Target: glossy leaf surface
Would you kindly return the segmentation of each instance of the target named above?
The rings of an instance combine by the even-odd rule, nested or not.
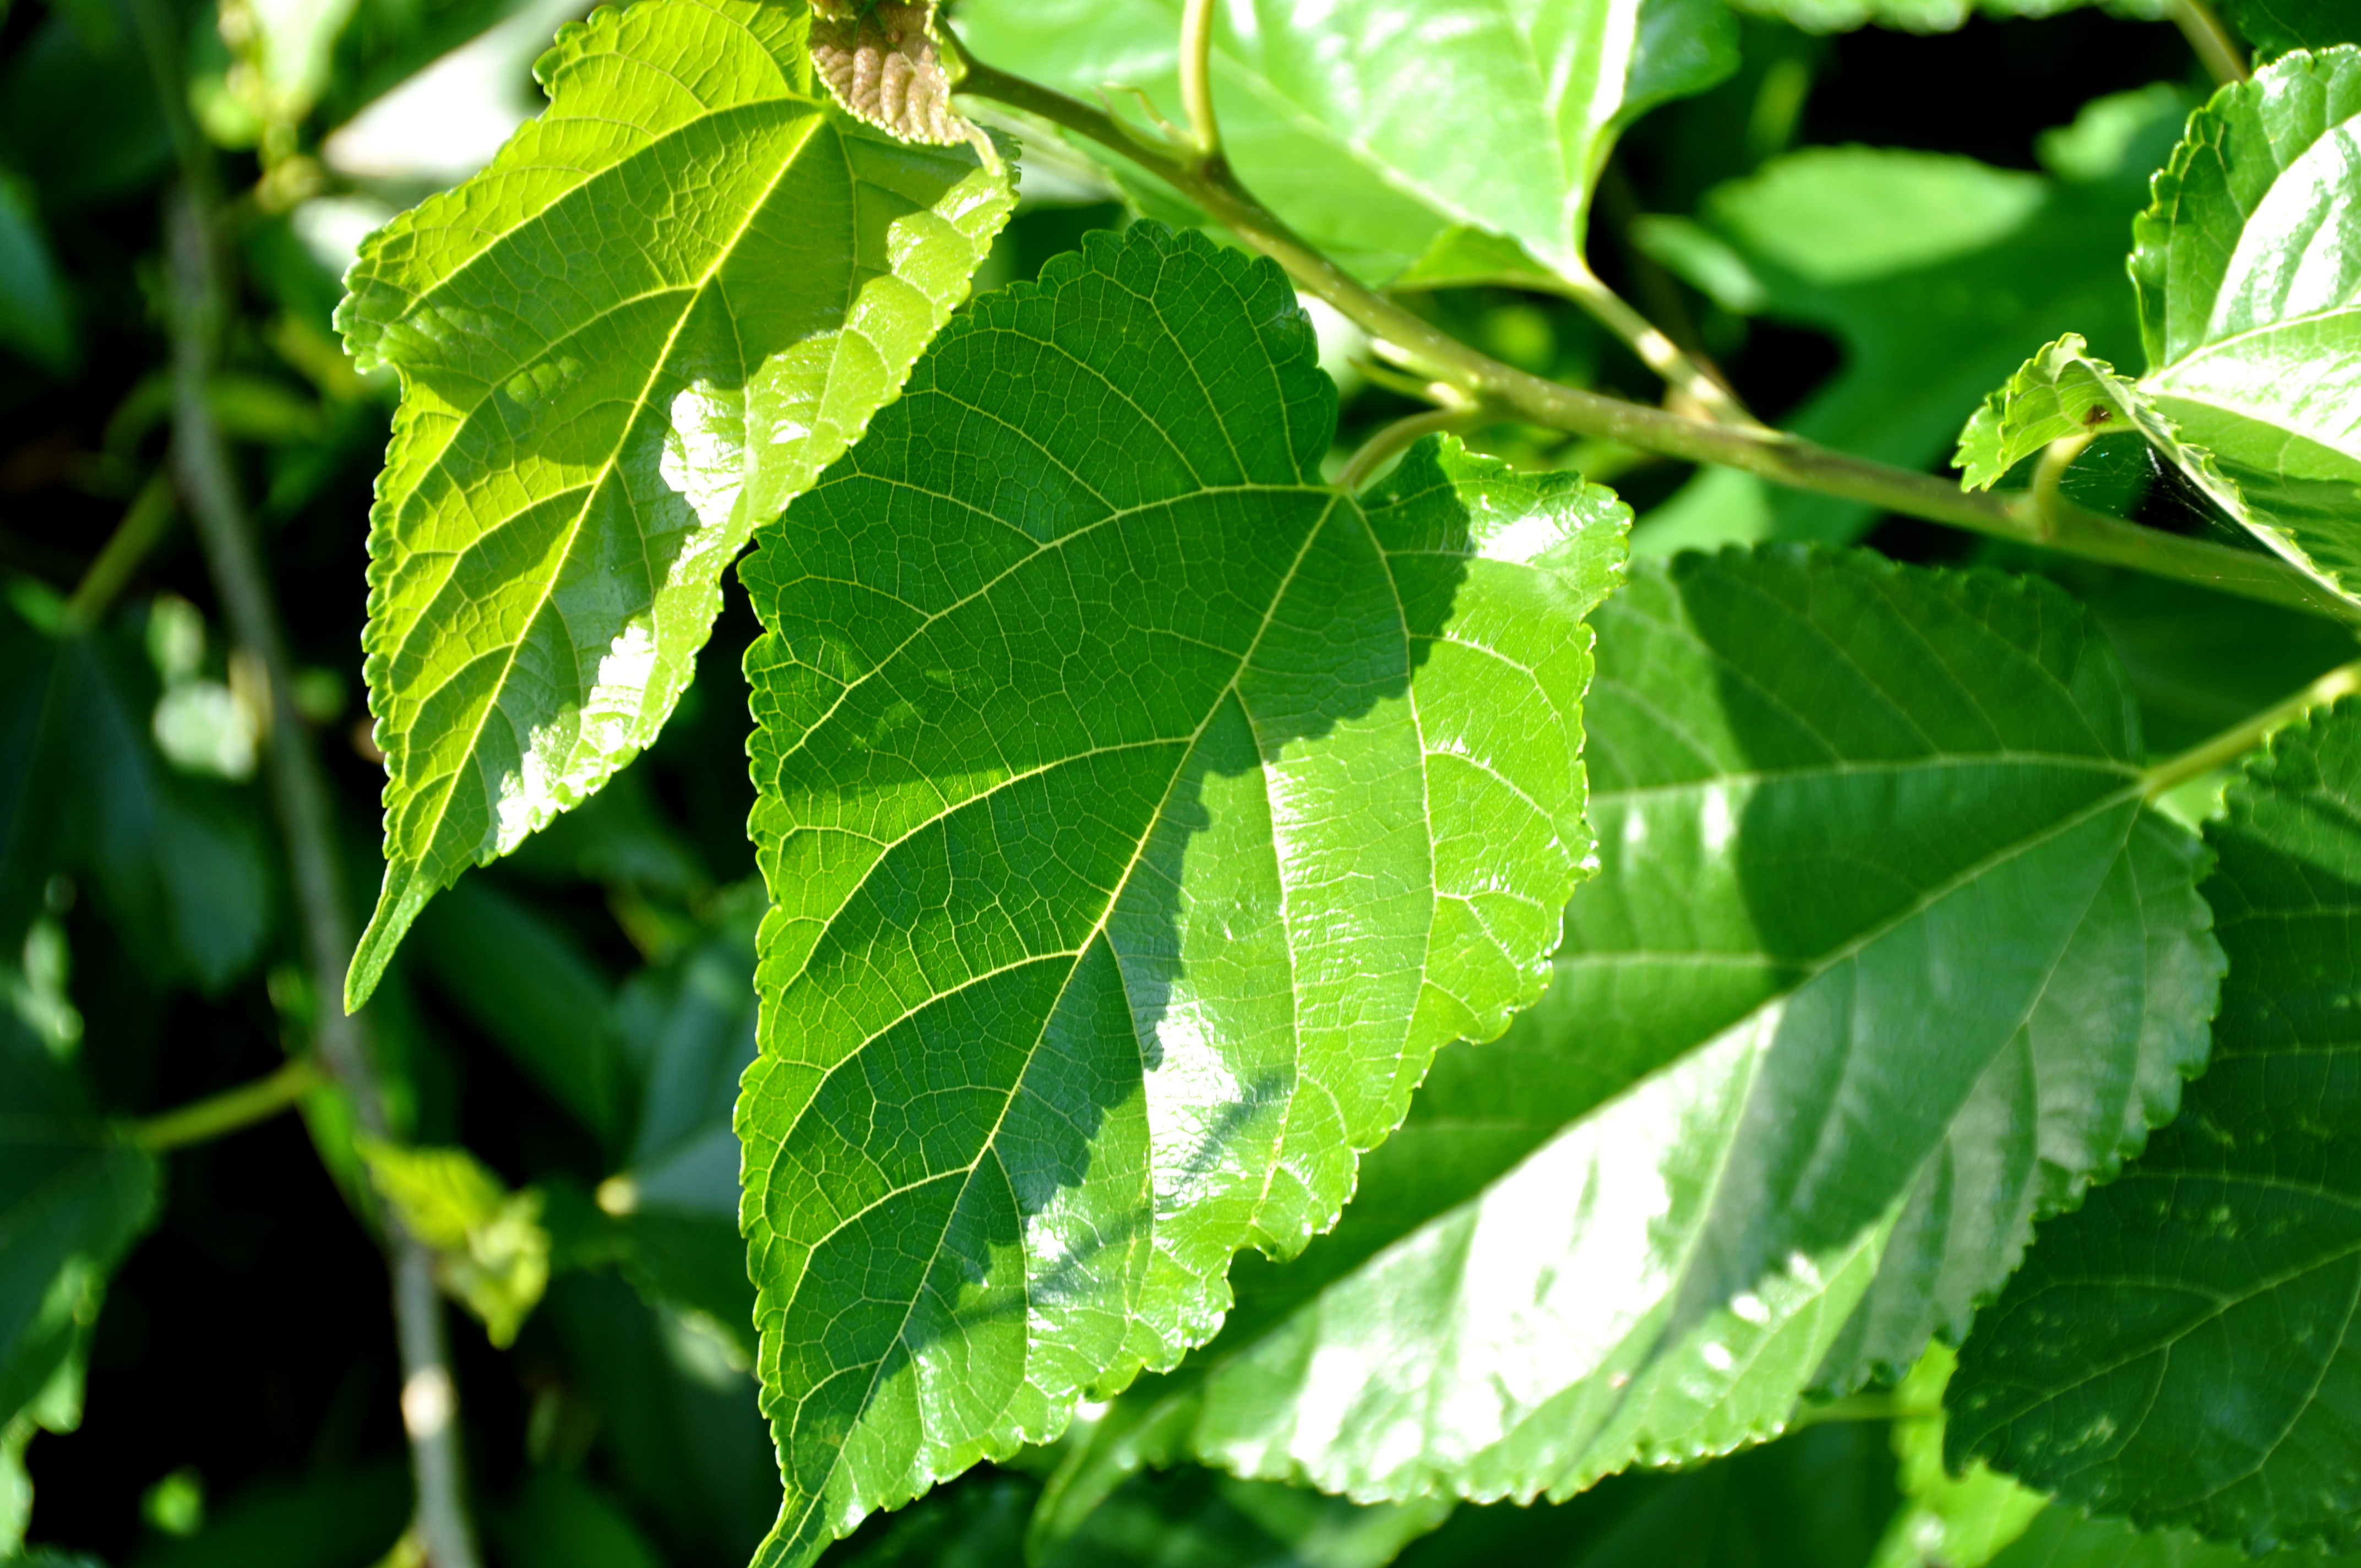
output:
[[[1494,0],[1356,0],[1312,10],[1274,0],[1230,0],[1217,6],[1213,79],[1226,157],[1246,184],[1296,229],[1355,271],[1378,281],[1407,269],[1455,224],[1507,236],[1563,277],[1579,273],[1589,190],[1615,131],[1652,104],[1707,88],[1735,66],[1735,29],[1719,5],[1701,0],[1573,0],[1538,7]],[[1115,5],[1095,0],[974,0],[959,10],[961,34],[983,60],[1089,98],[1105,82],[1139,86],[1166,115],[1178,114],[1179,0]]]
[[[1140,1420],[1164,1444],[1247,1475],[1296,1478],[1359,1497],[1566,1495],[1621,1467],[1715,1454],[1779,1431],[1807,1388],[1846,1389],[1873,1367],[1906,1365],[1936,1332],[1955,1335],[2013,1267],[2031,1224],[2139,1145],[2200,1059],[2220,959],[2194,889],[2195,844],[2138,805],[2136,716],[2120,666],[2065,596],[2039,583],[1917,573],[1869,560],[1773,551],[1649,565],[1601,611],[1589,745],[1602,872],[1575,895],[1551,992],[1498,1047],[1559,1058],[1552,1072],[1506,1060],[1496,1097],[1567,1118],[1508,1172],[1447,1211],[1459,1174],[1363,1194],[1323,1250],[1343,1256],[1356,1232],[1374,1231],[1382,1246],[1246,1335],[1211,1346]],[[1478,1120],[1463,1146],[1496,1158],[1531,1133]]]
[[[2072,428],[2138,428],[2195,486],[2273,550],[2350,597],[2361,593],[2361,49],[2286,54],[2246,82],[2225,88],[2196,114],[2136,226],[2132,268],[2148,367],[2136,381],[2091,358],[2073,336],[2047,346],[1988,402],[1961,440],[1961,460],[1974,484],[1990,485],[2002,467]]]
[[[846,117],[812,82],[802,6],[739,0],[660,0],[569,27],[538,68],[553,102],[479,177],[399,218],[365,244],[337,319],[358,364],[397,367],[404,391],[373,515],[366,672],[386,765],[386,884],[346,987],[357,1005],[421,906],[469,864],[496,857],[588,794],[652,740],[686,685],[719,604],[719,575],[750,535],[853,440],[960,299],[1011,204],[1009,171],[981,168],[972,150],[906,147]]]
[[[762,538],[743,574],[766,632],[747,657],[756,717],[754,835],[773,903],[760,938],[761,1048],[738,1109],[766,1407],[777,1430],[788,1498],[763,1563],[799,1562],[855,1520],[987,1455],[1057,1435],[1077,1398],[1173,1362],[1218,1326],[1231,1254],[1246,1245],[1286,1255],[1330,1223],[1351,1189],[1356,1155],[1387,1135],[1439,1045],[1495,1035],[1544,986],[1561,903],[1588,852],[1578,748],[1589,639],[1580,621],[1613,582],[1628,515],[1610,494],[1570,477],[1530,477],[1431,441],[1357,499],[1317,481],[1335,411],[1310,326],[1275,266],[1144,224],[978,302],[937,345],[868,437]]]
[[[2081,1211],[2046,1223],[2004,1297],[1978,1320],[1950,1391],[1952,1458],[1980,1456],[2081,1507],[2262,1548],[2290,1541],[2349,1544],[2361,1492],[2361,1365],[2349,1339],[2360,1284],[2361,1049],[2350,1007],[2361,881],[2361,711],[2348,702],[2309,726],[2285,731],[2230,791],[2227,819],[2207,828],[2219,863],[2204,887],[2230,961],[2209,1071],[2189,1092],[2182,1117]]]

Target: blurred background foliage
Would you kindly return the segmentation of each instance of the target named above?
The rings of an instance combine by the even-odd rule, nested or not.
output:
[[[385,1270],[366,1220],[375,1193],[435,1245],[455,1302],[471,1490],[493,1559],[515,1568],[741,1563],[776,1508],[776,1474],[755,1400],[730,1108],[753,1045],[752,938],[762,904],[747,839],[746,710],[735,658],[755,628],[735,585],[702,674],[653,751],[588,805],[434,903],[372,1009],[398,1146],[361,1145],[325,1090],[291,1116],[155,1159],[104,1133],[279,1068],[319,1006],[298,960],[284,870],[255,769],[268,707],[224,636],[213,586],[170,489],[160,214],[181,134],[210,143],[234,204],[236,309],[209,400],[242,465],[301,669],[297,705],[331,763],[357,898],[374,888],[378,766],[357,685],[367,514],[393,389],[349,367],[330,323],[354,245],[397,209],[478,168],[538,101],[529,69],[574,0],[0,0],[0,1548],[146,1568],[357,1568],[387,1559],[410,1508]],[[2123,262],[2129,220],[2205,80],[2174,27],[2086,9],[2041,19],[1969,19],[1953,34],[1803,32],[1752,7],[1742,20],[1742,64],[1711,92],[1652,113],[1625,137],[1602,184],[1591,254],[1606,280],[1718,367],[1759,413],[1839,448],[1932,469],[1979,399],[2032,347],[2070,327],[2120,363],[2135,357]],[[1856,1565],[1889,1560],[1911,1423],[1835,1420],[1710,1468],[1617,1478],[1560,1507],[1372,1508],[1189,1468],[1128,1479],[1039,1562],[1150,1564]],[[2260,607],[2077,567],[2073,580],[2136,667],[2158,751],[2181,745],[2341,657],[2338,633]],[[1867,541],[1905,560],[1993,558],[1968,537],[1544,431],[1502,424],[1473,439],[1523,466],[1583,468],[1634,502],[1643,551],[1764,537]],[[983,1468],[838,1546],[844,1564],[1015,1564],[1059,1450]],[[1660,390],[1629,353],[1561,298],[1474,286],[1405,295],[1490,354],[1569,382],[1653,400]],[[1028,148],[1027,198],[976,286],[1023,279],[1126,208],[1080,161]],[[1340,451],[1420,404],[1324,313],[1323,356],[1346,392]],[[2091,502],[2186,529],[2204,522],[2130,455],[2076,470]],[[21,1221],[34,1178],[70,1199],[38,1236]],[[1806,22],[1846,26],[1858,13],[1786,6]]]

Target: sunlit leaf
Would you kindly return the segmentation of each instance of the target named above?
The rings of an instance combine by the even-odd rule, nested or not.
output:
[[[2210,499],[2285,558],[2349,596],[2361,597],[2361,181],[2352,152],[2361,118],[2361,48],[2286,54],[2246,82],[2225,87],[2196,114],[2136,227],[2131,269],[2139,303],[2147,371],[2135,379],[2090,356],[2077,336],[2052,343],[1996,392],[1962,437],[1960,459],[1971,484],[1990,485],[2008,464],[2062,434],[2136,428]]]
[[[1276,0],[1235,0],[1217,7],[1213,80],[1226,158],[1251,189],[1315,244],[1373,281],[1401,272],[1455,225],[1503,236],[1562,277],[1583,273],[1582,245],[1591,187],[1617,130],[1654,103],[1707,88],[1735,67],[1735,28],[1717,0],[1574,0],[1536,7],[1489,0],[1362,0],[1310,9]],[[1179,0],[1110,5],[1101,0],[970,0],[958,12],[961,36],[982,60],[1089,98],[1107,82],[1143,89],[1163,115],[1178,115]]]
[[[766,634],[747,655],[756,716],[754,834],[773,905],[761,936],[762,1046],[738,1111],[765,1387],[788,1492],[764,1564],[805,1561],[832,1535],[988,1455],[1058,1434],[1077,1398],[1172,1362],[1220,1323],[1231,1254],[1249,1245],[1284,1255],[1331,1223],[1351,1189],[1356,1156],[1389,1132],[1438,1046],[1496,1035],[1543,986],[1562,901],[1587,853],[1578,746],[1590,640],[1580,620],[1614,580],[1627,514],[1610,494],[1569,476],[1526,477],[1431,439],[1358,498],[1318,482],[1336,407],[1309,324],[1275,265],[1141,224],[977,304],[944,335],[868,436],[762,538],[743,574]]]
[[[686,684],[719,604],[719,576],[743,543],[860,432],[963,293],[1011,203],[1008,170],[980,167],[973,150],[906,147],[844,116],[813,83],[801,6],[744,0],[659,0],[569,27],[539,68],[553,102],[476,180],[403,215],[365,244],[337,319],[358,364],[395,366],[404,389],[372,520],[367,676],[387,766],[385,888],[347,981],[347,1004],[364,1001],[416,912],[467,864],[492,859],[584,797],[652,740]]]
[[[1588,749],[1603,870],[1574,897],[1551,993],[1496,1047],[1447,1053],[1423,1097],[1435,1127],[1422,1161],[1380,1185],[1381,1155],[1344,1223],[1297,1264],[1252,1276],[1269,1305],[1242,1300],[1237,1325],[1167,1382],[1126,1397],[1147,1446],[1372,1499],[1445,1488],[1474,1498],[1569,1495],[1611,1471],[1716,1454],[1780,1431],[1807,1389],[1840,1390],[1914,1359],[1933,1332],[1955,1337],[2015,1265],[2037,1214],[2052,1212],[2138,1146],[2199,1061],[2220,960],[2194,888],[2196,845],[2140,806],[2136,714],[2120,666],[2070,600],[2045,584],[1914,572],[1866,559],[1770,551],[1652,565],[1602,609]]]

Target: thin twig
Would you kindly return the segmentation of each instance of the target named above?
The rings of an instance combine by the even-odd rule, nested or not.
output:
[[[1353,279],[1252,197],[1220,159],[1195,168],[1130,136],[1111,117],[1059,92],[999,71],[964,53],[962,91],[1027,112],[1115,150],[1186,194],[1251,247],[1274,259],[1304,289],[1328,302],[1418,374],[1456,388],[1468,400],[1500,405],[1532,422],[1688,461],[1735,467],[1788,486],[2160,576],[2201,582],[2223,591],[2361,622],[2361,609],[2276,558],[2141,527],[2074,509],[2071,525],[2059,531],[2045,525],[2030,496],[1964,491],[1948,480],[1841,453],[1780,431],[1696,419],[1549,381],[1493,360]]]
[[[263,1077],[131,1124],[126,1131],[130,1143],[153,1154],[217,1139],[274,1117],[298,1102],[307,1093],[328,1081],[315,1058],[307,1055],[291,1059]]]
[[[2251,72],[2230,34],[2204,0],[2170,0],[2169,12],[2205,69],[2217,83],[2225,85],[2248,81]]]
[[[169,472],[159,469],[141,488],[99,554],[89,565],[63,609],[62,621],[70,632],[86,631],[95,627],[147,554],[163,536],[176,513],[177,496]]]
[[[2264,744],[2275,733],[2312,709],[2361,691],[2361,660],[2334,668],[2283,701],[2148,769],[2141,777],[2145,797],[2153,800],[2178,786],[2233,762]]]
[[[267,674],[272,718],[266,758],[315,998],[315,1049],[319,1059],[350,1096],[361,1131],[382,1139],[389,1131],[384,1103],[370,1063],[364,1022],[335,1004],[353,944],[326,781],[292,700],[291,668],[244,500],[206,394],[224,310],[224,290],[214,255],[210,209],[192,181],[184,181],[171,194],[167,223],[168,271],[170,284],[175,472],[235,641]],[[432,1253],[387,1214],[385,1223],[393,1271],[393,1302],[405,1381],[402,1402],[413,1459],[418,1530],[434,1568],[478,1568],[479,1558],[461,1498],[457,1433],[442,1304],[433,1290]],[[413,1420],[413,1405],[422,1412],[437,1420]]]

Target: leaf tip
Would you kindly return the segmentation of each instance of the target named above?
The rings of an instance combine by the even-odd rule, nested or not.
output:
[[[403,937],[435,890],[432,883],[418,877],[417,867],[401,862],[389,862],[379,903],[351,957],[344,987],[344,1007],[347,1015],[357,1013],[371,998]]]

